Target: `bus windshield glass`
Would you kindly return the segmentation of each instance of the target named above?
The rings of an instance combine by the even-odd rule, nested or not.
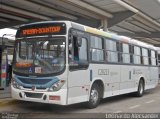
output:
[[[61,37],[57,38],[41,38],[29,39],[17,40],[16,42],[15,55],[13,67],[13,71],[19,73],[23,74],[36,75],[46,75],[50,74],[59,73],[64,70],[65,64],[65,39],[64,37]]]

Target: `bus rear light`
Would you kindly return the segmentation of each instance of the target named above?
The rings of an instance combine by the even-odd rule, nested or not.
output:
[[[50,94],[49,99],[50,100],[60,100],[60,96],[51,96]]]

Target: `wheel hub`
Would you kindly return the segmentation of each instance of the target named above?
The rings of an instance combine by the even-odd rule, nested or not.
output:
[[[91,91],[91,98],[90,98],[93,104],[94,103],[95,104],[98,100],[98,91],[94,89]]]

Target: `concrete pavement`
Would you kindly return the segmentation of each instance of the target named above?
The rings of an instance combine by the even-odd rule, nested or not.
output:
[[[154,89],[146,91],[143,97],[134,97],[133,95],[129,94],[118,96],[107,98],[102,100],[100,104],[97,108],[93,109],[88,109],[84,108],[83,104],[76,104],[68,106],[62,106],[56,105],[46,104],[31,102],[19,101],[11,99],[11,98],[0,100],[0,112],[4,112],[23,113],[42,113],[41,116],[42,117],[48,113],[48,117],[51,112],[53,114],[51,115],[59,116],[63,113],[67,114],[71,114],[90,113],[88,114],[95,113],[160,113],[160,85],[159,85]]]

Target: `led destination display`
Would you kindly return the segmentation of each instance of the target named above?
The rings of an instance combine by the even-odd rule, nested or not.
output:
[[[20,28],[17,33],[16,36],[17,37],[25,37],[36,36],[49,35],[53,35],[51,34],[56,35],[65,35],[66,33],[66,25],[63,23],[44,23],[42,24],[32,24],[28,26],[24,26],[20,27]]]

